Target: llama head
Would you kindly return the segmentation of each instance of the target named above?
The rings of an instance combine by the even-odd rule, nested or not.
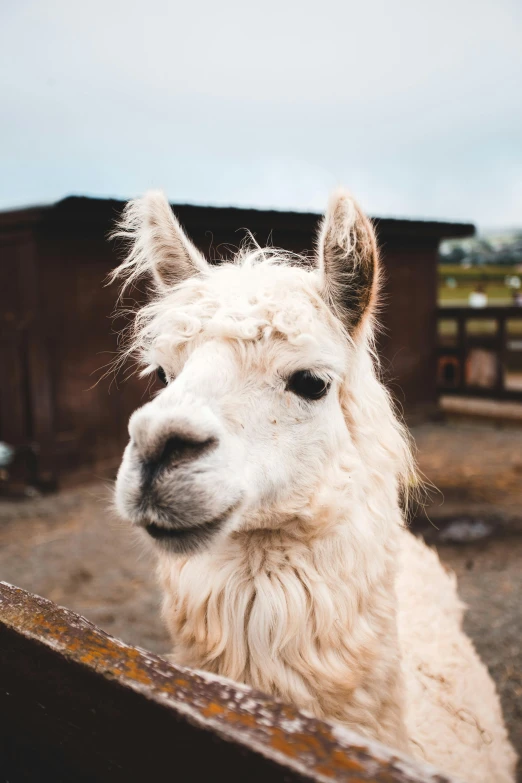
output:
[[[341,467],[341,461],[362,462],[352,425],[357,426],[357,410],[370,409],[370,416],[379,416],[379,405],[394,422],[385,393],[376,378],[370,353],[371,319],[378,277],[378,259],[373,228],[352,198],[343,191],[335,194],[322,224],[314,263],[308,266],[285,252],[256,248],[241,251],[232,263],[210,266],[182,231],[163,195],[152,193],[127,205],[117,235],[131,241],[130,254],[113,276],[124,275],[128,283],[147,273],[153,281],[152,300],[136,314],[129,351],[137,352],[145,374],[157,372],[165,385],[159,394],[132,415],[129,425],[130,441],[123,456],[116,487],[116,505],[121,515],[143,529],[166,551],[187,554],[209,545],[216,537],[236,533],[247,526],[269,526],[305,514],[328,472]]]

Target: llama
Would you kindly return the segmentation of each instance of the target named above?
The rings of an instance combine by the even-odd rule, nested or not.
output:
[[[171,633],[176,663],[237,680],[415,756],[467,781],[513,782],[515,754],[508,740],[494,683],[461,628],[463,607],[457,596],[454,577],[443,569],[435,553],[406,531],[401,507],[416,479],[408,436],[379,377],[373,339],[379,282],[378,250],[373,226],[350,195],[341,190],[333,196],[321,228],[314,261],[254,245],[242,249],[233,262],[211,266],[183,232],[162,193],[152,192],[126,206],[117,235],[130,242],[130,253],[113,275],[124,279],[124,289],[145,275],[151,282],[151,300],[136,312],[126,355],[136,355],[145,375],[157,373],[165,388],[133,414],[115,493],[117,511],[154,543],[164,595],[163,616]]]

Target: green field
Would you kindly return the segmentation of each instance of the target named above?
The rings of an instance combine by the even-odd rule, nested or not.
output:
[[[438,265],[438,301],[440,306],[464,306],[468,304],[469,294],[473,291],[477,284],[481,285],[488,296],[489,305],[508,306],[513,303],[512,289],[505,284],[505,277],[516,276],[522,280],[522,273],[514,267],[502,266],[473,267],[466,269],[456,265]],[[456,282],[456,287],[452,287],[447,284],[448,278],[453,278]]]

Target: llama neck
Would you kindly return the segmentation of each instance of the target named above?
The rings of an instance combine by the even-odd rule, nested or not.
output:
[[[339,721],[363,733],[399,747],[405,747],[401,702],[400,665],[396,627],[394,583],[396,541],[399,525],[375,509],[372,517],[367,503],[355,504],[348,519],[336,504],[320,510],[329,517],[327,525],[312,526],[309,521],[280,519],[280,527],[250,529],[224,538],[218,547],[185,561],[166,559],[160,563],[160,576],[165,589],[164,614],[175,645],[174,660],[184,665],[208,670],[287,700],[319,716]]]

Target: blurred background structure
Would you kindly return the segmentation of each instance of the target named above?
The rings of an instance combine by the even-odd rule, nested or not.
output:
[[[119,349],[110,318],[118,290],[106,287],[106,276],[116,263],[117,254],[106,238],[124,204],[102,199],[68,198],[52,206],[7,212],[0,216],[0,245],[3,251],[0,307],[3,314],[4,369],[0,386],[0,437],[15,453],[9,471],[9,483],[41,488],[67,485],[94,474],[114,475],[127,439],[127,422],[131,412],[150,396],[150,379],[130,378],[123,383],[128,367],[115,376],[110,367]],[[472,235],[472,225],[387,219],[377,219],[376,224],[382,248],[386,282],[383,294],[381,353],[392,386],[410,417],[431,416],[437,408],[435,311],[436,301],[437,249],[441,238]],[[262,246],[268,242],[296,252],[311,255],[320,215],[305,213],[179,206],[175,210],[189,234],[209,258],[229,255],[242,225],[248,227]]]
[[[129,531],[110,515],[110,485],[125,443],[127,416],[155,390],[134,376],[103,374],[115,357],[121,319],[111,320],[118,292],[104,284],[119,250],[106,239],[125,201],[152,187],[163,188],[190,235],[213,261],[228,256],[250,229],[258,240],[300,252],[311,250],[318,218],[333,187],[346,184],[376,221],[386,275],[379,347],[385,379],[410,424],[423,472],[436,488],[411,522],[457,573],[462,596],[469,606],[466,626],[498,684],[513,740],[522,753],[522,402],[522,5],[516,0],[477,0],[326,2],[194,2],[95,0],[82,5],[61,0],[23,0],[0,6],[0,414],[0,577],[74,608],[124,640],[162,651],[169,643],[160,622],[152,563],[135,546]]]

